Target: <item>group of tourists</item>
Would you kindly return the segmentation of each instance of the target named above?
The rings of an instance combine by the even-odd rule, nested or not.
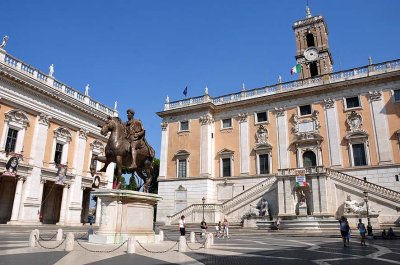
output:
[[[343,216],[342,216],[339,221],[340,225],[340,230],[343,241],[343,243],[344,247],[348,247],[351,235],[351,231],[347,218],[346,218]],[[359,230],[361,241],[361,246],[366,246],[365,239],[366,241],[366,234],[367,232],[366,227],[364,223],[362,223],[362,219],[359,219],[359,223],[357,225],[357,229]]]
[[[224,220],[222,224],[220,220],[219,223],[215,226],[216,232],[216,236],[219,238],[229,238],[229,223],[226,217]],[[182,215],[180,220],[179,221],[179,228],[181,236],[185,236],[186,232],[186,228],[185,217],[186,216]],[[200,225],[201,229],[201,237],[204,237],[207,232],[208,227],[206,222],[205,221],[203,219]]]
[[[343,216],[342,216],[339,221],[340,225],[340,230],[343,241],[344,248],[349,246],[349,242],[351,235],[351,230],[347,219]],[[366,246],[366,242],[365,244],[367,231],[365,224],[362,221],[362,219],[359,219],[359,223],[357,225],[357,229],[359,230],[361,242],[361,246]],[[389,232],[388,230],[387,234],[385,228],[382,233],[382,238],[385,239],[396,239],[396,236],[392,228],[389,228]]]

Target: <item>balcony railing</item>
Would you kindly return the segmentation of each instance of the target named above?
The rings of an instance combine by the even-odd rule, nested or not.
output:
[[[217,97],[211,97],[208,95],[201,96],[188,99],[170,102],[165,103],[164,110],[178,109],[190,106],[202,104],[206,102],[210,102],[215,105],[220,105],[248,99],[255,98],[297,90],[328,84],[341,82],[349,80],[364,78],[370,76],[396,71],[400,71],[400,59],[395,60],[352,69],[333,73],[308,79],[291,81],[292,82],[281,83],[270,86],[234,93]]]
[[[2,58],[0,61],[1,64],[4,64],[40,82],[52,88],[53,89],[79,101],[101,112],[111,116],[117,116],[117,111],[102,104],[92,99],[78,91],[56,80],[52,77],[47,75],[39,70],[7,54],[0,53],[0,59],[2,54],[4,57],[4,61]]]

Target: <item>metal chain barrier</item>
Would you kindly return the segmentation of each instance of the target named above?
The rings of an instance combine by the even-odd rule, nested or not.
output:
[[[51,241],[57,234],[56,232],[50,239],[46,239],[44,238],[39,235],[39,239],[43,241]]]
[[[91,250],[84,246],[77,240],[75,240],[78,244],[81,247],[85,250],[90,251],[88,252],[101,253],[110,253],[115,251],[119,249],[126,243],[127,243],[127,240],[122,243],[122,244],[115,248],[110,250]]]
[[[198,238],[196,234],[195,235],[195,240],[196,242],[201,244],[205,244],[206,239],[204,238],[203,242],[202,240],[198,240]]]
[[[168,249],[164,251],[153,251],[145,248],[140,242],[136,240],[136,241],[141,248],[146,251],[150,253],[158,254],[161,253],[165,253],[172,250],[179,242],[180,241],[178,241]]]
[[[42,248],[49,249],[55,249],[59,247],[64,243],[66,239],[62,240],[61,243],[60,242],[57,246],[53,247],[48,247],[44,246],[39,242],[41,241],[37,239],[36,234],[35,236],[35,240],[37,241],[38,245],[42,247]]]
[[[195,251],[200,250],[200,249],[205,247],[205,242],[198,248],[193,248],[189,246],[189,242],[187,241],[186,240],[186,244],[189,249],[193,251]]]

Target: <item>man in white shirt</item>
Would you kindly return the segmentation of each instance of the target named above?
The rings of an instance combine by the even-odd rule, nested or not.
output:
[[[185,217],[186,216],[182,215],[180,220],[179,221],[179,227],[181,235],[181,236],[185,236]]]

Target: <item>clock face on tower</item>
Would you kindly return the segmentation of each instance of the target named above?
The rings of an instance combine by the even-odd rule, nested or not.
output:
[[[304,56],[307,61],[314,61],[318,59],[318,54],[319,56],[318,49],[315,47],[311,47],[307,48],[304,52]]]

